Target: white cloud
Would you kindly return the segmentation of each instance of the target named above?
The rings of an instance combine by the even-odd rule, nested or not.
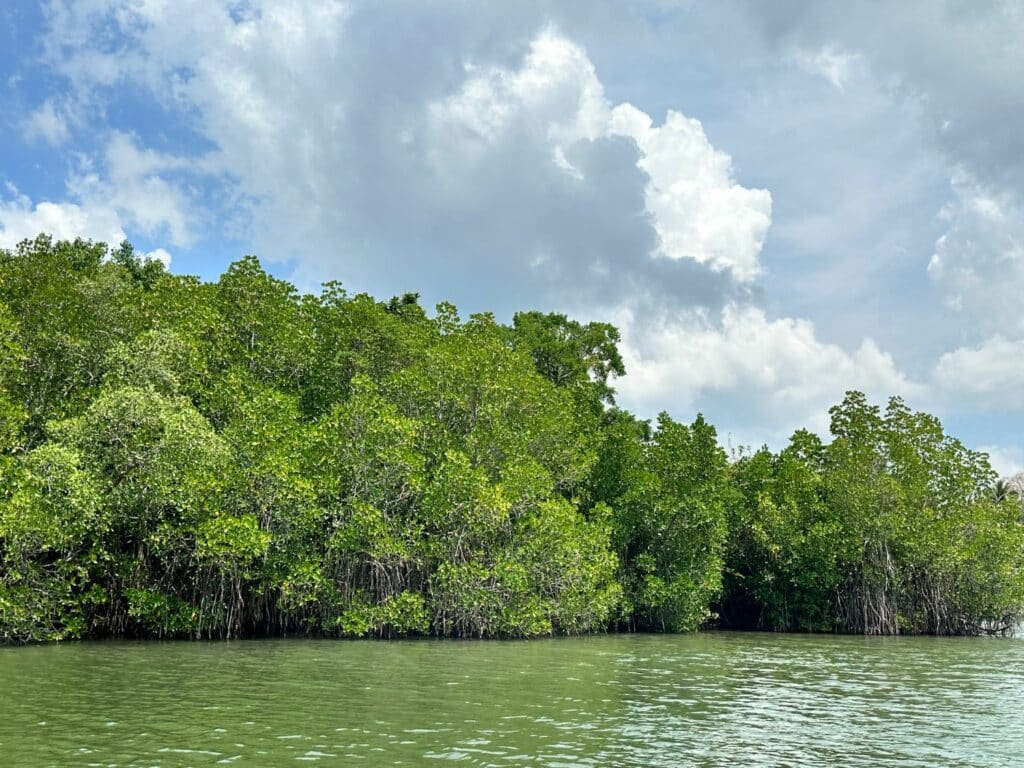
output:
[[[670,109],[663,124],[655,127],[650,116],[628,102],[612,107],[584,49],[549,29],[534,39],[520,69],[470,68],[468,79],[458,92],[431,106],[435,135],[441,144],[440,166],[449,163],[453,154],[464,155],[467,143],[495,147],[512,125],[523,123],[550,142],[552,161],[573,177],[583,181],[583,174],[565,158],[572,143],[602,137],[628,137],[640,150],[636,165],[648,175],[645,191],[646,208],[659,238],[657,254],[672,259],[688,258],[717,270],[729,270],[739,281],[752,281],[760,271],[758,257],[771,221],[771,194],[765,190],[744,188],[734,181],[731,157],[711,145],[699,121]]]
[[[55,105],[53,99],[48,99],[31,113],[21,124],[23,135],[30,141],[42,140],[53,146],[58,146],[66,142],[70,135],[70,129],[68,123],[68,118],[64,110]]]
[[[193,202],[180,183],[169,176],[176,174],[195,174],[201,167],[202,159],[184,159],[139,147],[135,139],[127,134],[113,131],[98,165],[86,157],[81,157],[80,168],[67,179],[68,200],[33,202],[10,186],[11,199],[0,202],[0,243],[7,248],[25,238],[32,238],[41,233],[48,233],[59,239],[73,239],[79,236],[115,245],[126,239],[125,228],[150,236],[166,237],[174,245],[187,246],[195,241]],[[166,250],[158,249],[161,261],[167,255]]]
[[[142,258],[146,260],[154,260],[160,262],[165,269],[169,269],[171,264],[172,258],[171,254],[163,248],[158,248],[142,254]]]
[[[806,72],[822,77],[838,90],[844,90],[846,85],[853,75],[860,62],[860,56],[844,52],[831,45],[826,45],[815,51],[801,50],[794,55],[796,63]]]
[[[1024,208],[1012,194],[985,187],[961,169],[951,180],[956,199],[941,212],[940,217],[949,222],[947,231],[936,243],[928,268],[929,277],[942,292],[948,307],[970,320],[973,326],[983,332],[1024,335],[1024,312],[1021,308],[1024,297]]]
[[[6,200],[0,199],[0,249],[14,249],[21,241],[33,239],[40,234],[48,234],[57,240],[72,240],[79,238],[105,243],[113,247],[127,239],[119,214],[114,207],[94,203],[84,204],[44,201],[35,203],[8,184],[11,197]],[[165,268],[169,268],[172,260],[171,254],[165,248],[157,248],[151,251],[139,253],[141,258],[159,261]]]
[[[996,410],[1024,409],[1024,340],[1010,340],[997,334],[976,347],[962,347],[941,356],[935,367],[935,382],[944,390],[957,398],[968,399]]]
[[[611,131],[634,138],[643,153],[637,164],[651,176],[646,191],[647,204],[660,237],[662,254],[672,259],[689,258],[717,269],[729,269],[741,281],[752,281],[761,270],[758,258],[771,221],[771,194],[765,190],[744,188],[733,181],[731,157],[710,145],[700,122],[675,111],[669,111],[664,124],[654,127],[649,116],[629,104],[621,104],[613,110]]]
[[[1019,310],[1024,292],[1024,130],[1024,84],[1020,40],[1024,34],[1024,4],[999,0],[989,2],[909,0],[889,6],[880,14],[878,5],[864,0],[822,0],[818,2],[778,3],[734,0],[776,45],[778,51],[804,51],[797,63],[841,85],[860,70],[871,74],[875,87],[912,111],[924,137],[952,174],[952,199],[938,214],[945,231],[936,243],[927,271],[942,300],[955,316],[954,324],[936,316],[929,327],[921,321],[921,348],[937,348],[942,334],[958,334],[957,344],[976,344],[985,338],[1024,339],[1024,314]],[[903,178],[879,183],[881,198],[901,189]],[[949,366],[967,356],[967,351],[947,357],[941,368],[943,377],[955,377]],[[926,312],[914,306],[915,285],[906,285],[908,314]],[[878,216],[871,216],[873,238],[878,239]],[[919,220],[911,225],[919,232],[927,231],[928,224]],[[865,274],[858,261],[854,266],[859,275]],[[893,159],[895,168],[907,153]]]
[[[100,169],[96,169],[88,162],[83,170],[70,178],[68,184],[69,192],[76,198],[88,201],[102,201],[119,211],[129,227],[148,235],[166,235],[174,245],[189,246],[195,238],[192,226],[192,202],[177,182],[169,178],[170,174],[192,171],[200,161],[191,161],[139,147],[134,138],[126,134],[115,131],[108,142]]]
[[[727,306],[719,318],[701,313],[670,319],[649,326],[635,327],[628,312],[621,313],[617,319],[624,331],[624,356],[628,373],[619,386],[622,401],[648,414],[670,403],[681,412],[691,411],[700,397],[712,392],[728,395],[741,409],[757,414],[757,422],[779,439],[801,425],[823,432],[827,429],[827,408],[841,400],[846,390],[858,389],[878,399],[897,395],[919,397],[924,390],[899,371],[892,358],[867,339],[852,354],[833,344],[818,339],[812,322],[790,318],[769,319],[762,310],[751,307]]]
[[[79,237],[116,245],[126,238],[116,211],[111,206],[97,205],[80,205],[75,203],[42,201],[34,204],[29,198],[12,189],[13,197],[7,200],[0,200],[0,248],[11,249],[24,239],[33,239],[41,233],[49,233],[58,239],[72,239]]]
[[[532,40],[519,69],[513,70],[493,66],[481,67],[468,62],[465,66],[466,80],[456,93],[429,106],[438,140],[454,128],[462,139],[468,134],[490,144],[497,142],[512,123],[519,122],[550,141],[554,150],[581,139],[594,139],[607,133],[610,116],[610,108],[593,65],[584,50],[548,27]]]
[[[99,172],[84,171],[75,191],[93,200],[106,193],[136,227],[165,229],[180,240],[189,234],[187,195],[172,179],[199,169],[228,179],[230,214],[250,214],[241,228],[263,258],[296,259],[298,280],[311,284],[339,276],[351,287],[376,291],[422,290],[426,301],[447,298],[504,316],[523,305],[593,316],[606,306],[623,329],[629,375],[619,383],[621,403],[648,413],[665,407],[682,415],[710,396],[723,394],[778,434],[808,423],[823,429],[827,408],[853,387],[877,396],[920,391],[871,340],[851,352],[820,339],[810,321],[770,316],[748,304],[772,214],[771,194],[742,186],[727,152],[713,146],[700,121],[670,109],[661,123],[628,101],[611,100],[586,49],[550,26],[537,31],[536,14],[503,9],[501,26],[481,22],[460,5],[408,6],[393,14],[308,2],[174,3],[84,0],[53,6],[50,53],[60,70],[99,104],[108,85],[129,79],[167,108],[177,109],[213,149],[202,157],[178,158],[154,152],[130,137],[116,134]],[[444,37],[423,35],[424,26],[444,30]],[[837,59],[831,74],[841,83],[845,76]]]
[[[311,284],[340,273],[352,285],[371,290],[419,289],[428,297],[450,297],[452,283],[498,310],[564,302],[567,290],[612,304],[626,293],[660,293],[662,302],[718,302],[734,281],[750,283],[759,271],[758,255],[771,219],[770,193],[745,188],[735,181],[729,156],[711,145],[699,122],[672,111],[660,127],[630,104],[611,105],[586,50],[563,35],[510,15],[529,41],[520,57],[507,53],[524,47],[515,30],[503,29],[505,43],[497,46],[492,31],[465,23],[465,13],[454,4],[428,13],[432,24],[448,29],[444,42],[421,39],[419,17],[351,11],[341,3],[249,3],[242,12],[230,3],[144,3],[92,0],[53,6],[48,51],[55,66],[73,81],[81,102],[101,104],[109,84],[130,80],[168,108],[180,111],[214,149],[192,160],[193,169],[220,176],[228,192],[220,219],[231,234],[250,241],[265,259],[295,259],[296,279]],[[186,173],[163,155],[149,163],[138,160],[147,150],[120,135],[107,153],[108,174],[85,172],[74,182],[76,195],[110,195],[130,223],[148,233],[164,225],[177,245],[188,241],[187,196],[172,177]]]

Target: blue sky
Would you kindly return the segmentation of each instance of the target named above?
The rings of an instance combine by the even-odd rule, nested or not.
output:
[[[949,429],[972,446],[986,448],[1004,474],[1024,468],[1024,314],[1024,53],[1024,5],[998,2],[652,2],[521,3],[161,0],[65,0],[44,3],[8,2],[0,13],[0,248],[44,231],[111,241],[126,237],[179,272],[215,279],[233,258],[255,252],[273,272],[310,291],[329,278],[382,297],[417,289],[427,304],[450,299],[466,313],[491,308],[504,320],[523,307],[566,311],[584,319],[608,319],[621,326],[628,375],[617,382],[620,403],[648,416],[664,408],[683,419],[702,409],[731,445],[781,444],[795,427],[826,428],[828,408],[849,388],[863,389],[879,402],[893,393],[941,416]]]

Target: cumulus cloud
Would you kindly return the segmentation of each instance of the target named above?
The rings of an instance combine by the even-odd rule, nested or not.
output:
[[[117,211],[108,205],[81,205],[74,203],[41,201],[36,203],[9,186],[10,198],[0,201],[0,248],[11,249],[23,240],[34,239],[39,233],[49,233],[58,239],[74,239],[78,237],[115,244],[126,238]]]
[[[938,212],[938,223],[943,229],[927,264],[928,278],[954,321],[931,317],[936,334],[957,334],[960,347],[943,354],[932,369],[934,395],[948,403],[1004,409],[1022,407],[1018,393],[1024,380],[1019,363],[1024,326],[1020,305],[1024,290],[1024,162],[1024,86],[1019,40],[1024,36],[1024,5],[1008,0],[944,0],[940,3],[913,0],[883,9],[866,0],[811,2],[804,0],[770,4],[738,0],[734,3],[780,51],[795,51],[798,65],[841,83],[852,64],[870,74],[879,88],[917,112],[922,135],[945,161],[950,182],[949,200]],[[934,338],[924,342],[933,350],[938,344]],[[901,287],[902,293],[913,293],[913,287]]]
[[[770,192],[745,185],[730,156],[680,102],[656,117],[622,98],[612,99],[586,49],[530,3],[467,14],[461,3],[366,5],[308,1],[139,3],[127,0],[57,1],[49,5],[48,61],[72,83],[78,100],[100,114],[122,85],[130,84],[194,133],[203,150],[157,151],[135,136],[114,132],[98,170],[83,169],[72,182],[74,193],[90,200],[106,195],[133,227],[167,232],[173,242],[189,241],[189,178],[195,174],[223,185],[217,219],[267,259],[290,260],[303,288],[339,275],[351,288],[383,294],[419,289],[427,302],[452,297],[466,310],[494,309],[503,318],[522,307],[567,310],[585,317],[611,317],[624,326],[628,376],[620,384],[622,403],[647,411],[663,407],[684,412],[720,392],[778,431],[822,415],[851,386],[879,395],[916,391],[887,355],[868,340],[851,353],[820,339],[811,321],[772,316],[757,306],[761,251],[772,219]],[[814,64],[840,86],[852,65],[836,53]]]
[[[115,130],[107,143],[100,168],[96,168],[86,159],[84,168],[69,179],[68,188],[74,197],[84,200],[101,200],[121,213],[129,226],[144,234],[165,236],[175,245],[187,246],[193,242],[195,235],[190,221],[195,217],[190,213],[192,202],[178,181],[169,176],[182,172],[191,172],[200,161],[180,158],[140,147],[132,136]]]
[[[630,373],[620,384],[621,395],[650,415],[666,402],[680,403],[686,409],[694,408],[702,396],[714,393],[727,396],[733,405],[719,414],[724,423],[737,423],[728,410],[758,413],[759,438],[776,442],[801,425],[823,432],[827,429],[827,408],[840,400],[848,389],[858,389],[879,400],[895,394],[910,397],[920,396],[923,389],[900,372],[893,359],[868,338],[852,353],[818,338],[812,322],[790,318],[770,319],[762,310],[748,306],[727,306],[718,317],[696,312],[687,317],[664,318],[658,323],[637,327],[627,310],[617,318],[624,331],[624,358]]]
[[[969,398],[987,407],[998,410],[1024,409],[1024,340],[1010,340],[997,334],[975,347],[963,347],[941,356],[935,368],[935,379],[943,389],[962,398]]]
[[[605,137],[627,137],[638,149],[637,167],[646,173],[645,208],[659,239],[654,255],[674,259],[690,259],[718,270],[729,270],[738,281],[751,281],[760,271],[758,257],[771,221],[771,196],[767,190],[745,188],[734,182],[731,157],[711,145],[699,121],[670,109],[662,126],[655,125],[651,117],[628,102],[612,106],[585,51],[549,28],[533,40],[519,70],[489,68],[481,72],[470,69],[470,77],[457,93],[430,107],[437,134],[443,140],[446,153],[464,153],[466,140],[491,146],[499,144],[508,126],[521,120],[551,144],[552,162],[583,184],[587,177],[567,159],[573,143]]]
[[[166,174],[195,172],[196,161],[178,158],[140,147],[130,135],[113,131],[99,162],[81,156],[77,170],[70,175],[66,184],[69,200],[35,202],[8,184],[9,198],[0,202],[0,247],[10,247],[24,239],[30,239],[41,233],[48,233],[59,239],[86,238],[115,245],[126,239],[126,227],[135,232],[164,238],[175,245],[187,246],[194,241],[192,202],[177,180],[166,178]],[[165,250],[159,249],[158,260],[170,259]]]
[[[115,246],[127,239],[121,217],[115,207],[91,201],[85,204],[44,201],[36,203],[8,184],[9,199],[0,199],[0,249],[12,249],[25,240],[31,240],[41,233],[48,234],[59,240],[71,240],[81,238]],[[139,254],[141,258],[159,261],[165,268],[169,268],[172,260],[171,254],[163,247]]]
[[[494,44],[493,29],[473,27],[457,7],[442,4],[430,10],[428,24],[450,26],[453,39],[445,43],[418,37],[426,12],[372,13],[338,3],[253,3],[240,10],[228,3],[141,4],[91,1],[51,5],[50,57],[58,69],[95,101],[109,85],[129,81],[146,88],[161,105],[189,114],[194,128],[215,148],[201,162],[203,169],[232,181],[233,231],[250,233],[263,257],[296,260],[296,279],[312,281],[339,270],[356,288],[395,290],[395,274],[429,297],[441,298],[454,281],[466,285],[468,296],[484,296],[501,284],[499,312],[528,304],[563,304],[567,284],[585,299],[609,303],[624,291],[658,294],[661,300],[719,304],[759,273],[758,255],[770,222],[771,195],[736,182],[728,155],[712,146],[699,121],[671,111],[661,126],[630,104],[612,105],[585,50],[551,27],[511,29],[506,46]],[[125,200],[162,200],[164,212],[180,209],[169,190],[152,180],[151,188],[131,189]],[[185,227],[167,213],[176,240]],[[402,41],[416,38],[415,51]]]
[[[1019,40],[1024,36],[1024,5],[1006,0],[946,0],[940,3],[915,0],[886,8],[883,14],[868,0],[811,2],[804,0],[772,4],[736,1],[772,41],[783,49],[796,49],[799,64],[841,82],[853,60],[870,70],[881,87],[916,106],[924,133],[945,157],[951,172],[951,202],[938,213],[948,228],[937,244],[928,271],[950,305],[983,332],[1024,333],[1021,317],[1014,307],[1024,286],[1024,130],[1024,87]]]
[[[612,116],[612,130],[632,138],[643,152],[638,164],[650,177],[646,191],[647,208],[653,216],[660,239],[660,254],[673,259],[690,258],[718,270],[729,269],[738,280],[751,281],[761,270],[758,258],[771,221],[771,196],[767,190],[744,188],[732,180],[732,162],[729,156],[711,146],[699,121],[670,109],[663,125],[655,126],[648,115],[628,103],[615,107]]]

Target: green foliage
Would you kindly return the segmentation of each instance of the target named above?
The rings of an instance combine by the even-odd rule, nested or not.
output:
[[[124,596],[127,603],[127,612],[131,620],[146,631],[158,637],[188,636],[194,633],[198,627],[196,611],[187,603],[176,596],[149,589],[138,589],[129,587],[124,590]]]
[[[764,450],[738,462],[732,469],[742,496],[732,520],[727,572],[728,594],[721,610],[731,624],[781,630],[837,630],[877,634],[913,633],[962,634],[1009,630],[1020,613],[1024,594],[1024,530],[1013,501],[994,499],[995,476],[984,457],[944,434],[941,424],[932,416],[911,411],[895,397],[884,412],[855,391],[831,411],[833,441],[826,446],[808,433],[796,433],[789,447],[776,456]]]
[[[677,631],[693,630],[712,615],[708,606],[718,595],[721,586],[722,554],[726,536],[726,501],[730,497],[726,456],[717,442],[715,430],[700,415],[692,425],[679,424],[663,413],[651,438],[637,444],[637,428],[621,418],[615,422],[611,445],[620,449],[617,457],[607,462],[599,479],[605,489],[618,495],[609,500],[615,510],[616,545],[623,564],[623,582],[628,592],[634,624],[644,628]]]
[[[105,383],[108,387],[127,386],[152,389],[163,395],[178,395],[196,391],[203,367],[197,348],[187,338],[172,330],[158,329],[143,332],[129,341],[115,344],[105,362]]]
[[[412,592],[404,591],[377,603],[359,602],[346,609],[339,618],[325,624],[327,629],[334,629],[346,636],[359,637],[371,635],[390,636],[413,634],[425,634],[430,629],[430,616],[422,595]]]
[[[12,389],[16,387],[21,368],[25,360],[25,355],[17,340],[18,330],[15,320],[5,305],[0,301],[0,472],[4,468],[9,453],[19,444],[24,423],[27,415],[22,405],[12,393]]]
[[[22,642],[81,637],[226,637],[307,633],[354,637],[423,634],[470,637],[529,636],[631,629],[685,632],[709,623],[781,630],[967,633],[1003,628],[1024,606],[1024,538],[1017,499],[997,488],[985,458],[944,435],[937,421],[893,401],[884,413],[853,393],[834,411],[831,443],[802,431],[779,453],[763,450],[729,464],[713,429],[700,415],[688,426],[661,415],[654,426],[613,407],[612,380],[624,373],[615,327],[536,312],[518,313],[508,326],[483,313],[463,321],[452,304],[440,304],[430,318],[412,292],[381,302],[328,282],[319,296],[304,296],[246,256],[214,283],[168,274],[158,262],[142,260],[127,242],[117,248],[41,237],[0,254],[0,641]]]
[[[98,545],[108,525],[102,510],[99,482],[83,466],[77,452],[58,445],[48,443],[27,454],[8,475],[8,496],[0,504],[0,540],[3,559],[0,574],[0,639],[15,641],[59,639],[78,636],[85,631],[91,606],[105,600],[105,593],[95,582],[104,554]]]
[[[844,564],[852,556],[855,542],[842,520],[823,500],[822,442],[810,433],[798,432],[788,447],[776,455],[764,449],[739,460],[731,468],[733,482],[740,495],[730,511],[730,536],[725,574],[726,596],[721,609],[726,624],[774,630],[827,631],[841,628],[832,610],[835,593],[842,579]]]
[[[578,395],[583,403],[600,412],[602,403],[613,404],[614,389],[608,383],[611,377],[625,375],[625,367],[617,346],[620,339],[618,330],[610,324],[593,322],[583,325],[560,314],[533,312],[519,312],[513,318],[512,338],[514,345],[527,351],[532,357],[538,372],[558,387],[570,388]]]
[[[440,336],[415,364],[385,379],[384,388],[405,414],[431,426],[423,435],[422,449],[436,462],[452,449],[466,454],[472,464],[483,468],[493,480],[499,478],[506,463],[529,458],[549,472],[556,487],[567,492],[584,482],[596,458],[592,448],[595,423],[577,411],[571,394],[554,386],[535,371],[530,358],[506,344],[506,331],[487,315],[477,315],[456,331]]]
[[[15,252],[0,251],[0,303],[6,304],[18,324],[15,340],[22,353],[21,373],[10,385],[11,392],[28,415],[31,442],[39,441],[46,420],[80,413],[99,388],[103,377],[104,361],[113,345],[136,335],[141,328],[140,303],[144,287],[132,279],[124,269],[106,260],[106,246],[81,241],[55,243],[42,235],[34,241],[21,243]]]

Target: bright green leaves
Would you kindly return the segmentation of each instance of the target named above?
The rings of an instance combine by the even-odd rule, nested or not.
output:
[[[464,637],[534,636],[552,633],[552,626],[539,596],[531,592],[528,571],[523,565],[511,559],[504,553],[498,552],[486,563],[473,560],[462,562],[442,562],[432,576],[430,593],[434,626],[440,634]]]
[[[585,519],[575,505],[553,493],[548,475],[538,466],[530,479],[528,466],[519,466],[510,481],[493,486],[483,470],[472,467],[466,455],[449,453],[425,496],[422,509],[428,551],[434,565],[430,585],[430,603],[434,611],[434,625],[443,633],[464,636],[509,636],[591,631],[604,627],[621,603],[621,589],[615,579],[617,560],[609,549],[610,532],[605,509]]]
[[[196,608],[174,595],[151,589],[140,589],[128,587],[124,591],[127,614],[131,620],[146,631],[157,637],[170,637],[194,635],[199,625],[199,616]]]
[[[338,521],[328,546],[330,550],[341,554],[366,558],[373,563],[408,560],[414,557],[413,548],[401,522],[388,517],[377,507],[354,500],[349,504],[343,517]]]
[[[137,283],[149,290],[167,274],[163,263],[156,259],[149,258],[137,253],[132,245],[127,241],[123,241],[117,248],[112,250],[109,255],[111,261],[121,267]]]
[[[1024,549],[1022,534],[989,513],[990,493],[995,477],[984,458],[944,434],[940,422],[930,415],[911,412],[899,399],[891,399],[884,413],[868,405],[859,393],[852,393],[831,412],[836,439],[825,451],[824,499],[861,544],[848,564],[837,611],[842,624],[857,631],[960,633],[981,619],[999,624],[1020,607],[995,601],[983,609],[972,585],[979,583],[974,566],[984,559],[973,553],[965,557],[978,539],[996,542],[1016,538],[1016,551]],[[982,567],[987,574],[1001,569],[990,559]]]
[[[590,424],[578,416],[570,393],[560,390],[534,371],[530,359],[506,346],[502,329],[487,316],[476,316],[463,327],[440,338],[419,363],[386,380],[385,389],[403,412],[432,426],[424,435],[424,450],[435,459],[454,449],[467,455],[473,465],[484,469],[493,478],[499,477],[505,463],[531,459],[546,469],[559,489],[568,490],[583,482],[595,458],[591,444],[594,437]]]
[[[23,355],[22,372],[11,385],[13,395],[27,412],[34,439],[38,439],[46,420],[79,413],[100,386],[106,355],[113,345],[132,336],[139,330],[142,287],[131,280],[121,267],[105,261],[106,247],[80,241],[53,243],[49,238],[41,237],[34,241],[22,243],[14,253],[0,251],[0,303],[5,303],[17,322],[16,341]]]
[[[51,430],[56,439],[77,449],[94,469],[106,479],[108,498],[116,524],[142,532],[161,519],[171,516],[181,520],[195,520],[218,509],[217,498],[231,464],[231,456],[225,444],[198,411],[183,399],[164,396],[151,389],[127,387],[103,392],[82,416],[54,425]]]
[[[614,419],[595,478],[598,498],[606,499],[614,509],[614,536],[623,566],[622,577],[632,609],[632,621],[642,628],[677,631],[693,630],[710,616],[709,605],[721,589],[722,556],[726,535],[726,502],[730,495],[725,454],[718,445],[714,429],[700,417],[690,426],[677,423],[663,413],[650,440],[644,440],[644,431],[620,416]]]
[[[256,516],[237,512],[230,490],[237,487],[232,453],[224,440],[186,399],[164,395],[151,388],[123,387],[104,391],[81,416],[51,426],[54,440],[75,450],[95,476],[102,479],[102,509],[109,528],[101,541],[110,567],[104,578],[114,592],[157,592],[191,606],[197,632],[225,623],[229,633],[241,630],[237,611],[242,581],[251,575],[250,565],[266,551],[271,536],[259,528]],[[112,608],[110,612],[96,621],[112,632],[122,632],[131,627],[123,622],[138,620],[140,630],[149,627],[150,613]],[[205,592],[218,584],[212,600]]]
[[[1024,545],[1018,505],[997,495],[986,459],[943,434],[939,421],[892,401],[884,412],[854,393],[832,411],[833,443],[801,431],[781,453],[759,452],[728,465],[713,428],[700,417],[688,426],[661,415],[655,426],[611,407],[613,378],[624,373],[615,327],[536,312],[519,313],[508,327],[481,313],[464,322],[449,303],[429,318],[413,292],[382,302],[328,282],[319,297],[303,296],[247,256],[210,285],[138,259],[132,248],[42,239],[0,253],[0,639],[19,641],[85,636],[226,637],[304,632],[351,636],[423,634],[491,637],[599,631],[611,626],[676,631],[695,629],[721,613],[722,623],[776,629],[966,632],[1004,625],[1024,606]]]
[[[614,392],[608,381],[611,377],[625,375],[625,367],[617,346],[620,339],[618,330],[610,324],[593,322],[582,324],[558,313],[520,312],[513,317],[512,342],[531,356],[538,372],[556,386],[570,389],[579,399],[580,403],[600,414],[603,404],[612,404]]]
[[[202,560],[229,567],[243,567],[252,563],[266,553],[271,537],[268,533],[260,529],[258,519],[252,514],[236,516],[228,514],[216,514],[198,523],[196,540],[196,554]]]
[[[937,418],[910,410],[898,399],[891,400],[884,411],[869,404],[861,393],[852,392],[831,411],[834,440],[826,446],[806,432],[797,433],[788,448],[775,457],[764,450],[737,463],[732,470],[743,497],[732,524],[724,617],[734,625],[774,629],[837,630],[871,633],[973,633],[986,628],[1006,628],[1024,605],[1024,531],[1017,519],[1017,510],[992,500],[993,474],[984,457],[945,435]]]
[[[467,553],[479,551],[507,536],[510,531],[510,516],[511,506],[500,487],[491,484],[485,471],[478,467],[473,467],[468,457],[461,453],[450,451],[437,471],[423,501],[419,516],[430,535],[430,544],[442,559],[460,559]]]
[[[533,508],[518,521],[513,547],[515,558],[526,570],[531,592],[539,596],[544,614],[554,631],[571,633],[599,631],[618,615],[623,600],[623,590],[617,579],[618,559],[610,549],[611,527],[607,507],[598,507],[585,519],[571,503],[561,497],[553,497]]]
[[[100,487],[94,476],[82,467],[80,457],[73,451],[58,445],[44,445],[30,453],[9,475],[11,485],[9,497],[0,501],[0,639],[15,641],[54,639],[79,636],[86,630],[89,607],[105,600],[105,593],[92,582],[103,554],[98,545],[107,527],[102,508]]]
[[[732,626],[751,626],[772,630],[829,631],[837,628],[832,608],[835,592],[844,577],[844,565],[860,545],[843,525],[843,518],[824,503],[820,439],[805,431],[795,435],[789,446],[777,455],[763,449],[732,464],[731,475],[739,495],[730,510],[730,533],[725,574],[725,596],[721,608],[723,622]]]
[[[14,318],[4,304],[0,300],[0,472],[3,472],[7,454],[21,442],[21,432],[27,415],[23,407],[12,393],[17,387],[25,355],[17,340],[17,326]]]
[[[391,637],[412,634],[426,634],[430,628],[430,615],[422,595],[408,591],[404,591],[385,598],[379,602],[355,601],[336,618],[326,623],[325,629],[336,631],[343,635],[358,637],[371,635]]]
[[[93,536],[101,534],[106,526],[100,511],[101,497],[99,485],[92,474],[82,469],[80,456],[71,449],[55,444],[48,444],[36,449],[25,458],[13,492],[4,507],[0,519],[0,533],[10,554],[14,552],[44,554],[48,552],[65,553],[74,551]]]
[[[258,529],[269,537],[267,547],[243,570],[247,577],[246,592],[272,605],[278,600],[302,619],[295,622],[305,624],[308,620],[303,607],[316,600],[322,582],[319,563],[313,554],[321,548],[324,536],[323,515],[317,501],[318,477],[309,471],[307,458],[314,428],[303,420],[295,398],[270,388],[253,388],[249,396],[232,403],[231,416],[221,434],[234,460],[225,478],[223,507],[244,519],[258,522]],[[261,631],[274,631],[272,625],[262,627]]]
[[[213,300],[220,319],[217,337],[211,341],[216,353],[215,358],[222,366],[241,365],[255,377],[289,391],[295,389],[308,366],[309,324],[303,307],[293,286],[266,273],[255,257],[248,256],[230,266],[217,285]]]
[[[316,442],[311,458],[322,481],[321,492],[329,499],[353,498],[386,508],[406,506],[421,492],[424,480],[425,458],[419,449],[422,428],[417,421],[401,414],[397,406],[379,394],[369,378],[359,376],[353,383],[353,393],[347,401],[336,406],[321,424],[315,437]]]
[[[167,330],[145,331],[130,341],[116,344],[110,352],[106,361],[105,383],[110,387],[126,386],[151,389],[163,395],[180,395],[195,391],[198,378],[203,369],[199,352],[194,343],[176,332]]]
[[[412,513],[419,501],[426,480],[424,456],[417,450],[421,426],[414,420],[401,415],[396,407],[379,394],[369,379],[361,375],[352,382],[352,393],[347,402],[336,405],[317,427],[310,461],[325,519],[326,549],[322,553],[323,576],[321,607],[325,628],[349,634],[414,632],[418,622],[409,625],[367,608],[388,605],[419,579],[418,532]]]

